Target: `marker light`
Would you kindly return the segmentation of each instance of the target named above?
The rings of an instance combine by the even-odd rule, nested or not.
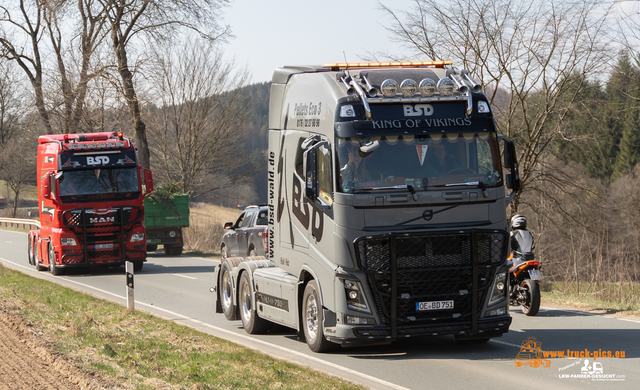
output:
[[[478,112],[481,113],[488,113],[490,112],[489,105],[484,101],[478,101]]]
[[[118,132],[117,135],[117,136],[121,141],[123,138],[123,132]]]
[[[421,95],[426,97],[431,96],[436,93],[437,89],[437,86],[435,81],[429,78],[425,78],[420,82],[419,86],[419,90],[421,94]]]
[[[340,107],[340,117],[355,117],[355,111],[352,105],[345,105]]]
[[[401,87],[402,95],[405,97],[411,97],[415,95],[418,89],[418,85],[417,82],[411,79],[405,79],[401,84],[400,89]]]
[[[453,95],[454,87],[454,81],[449,78],[444,78],[440,79],[437,85],[438,90],[441,96],[451,96]]]
[[[381,87],[381,91],[384,97],[390,98],[395,97],[397,93],[399,88],[398,84],[395,80],[389,79],[387,79],[382,82]]]
[[[68,134],[64,134],[63,138],[65,143],[68,143],[69,142],[69,138]]]

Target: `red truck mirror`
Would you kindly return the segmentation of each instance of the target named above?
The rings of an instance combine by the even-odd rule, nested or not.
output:
[[[51,182],[53,178],[52,172],[49,172],[44,175],[42,179],[42,183],[43,195],[45,199],[51,199]]]
[[[141,180],[143,195],[145,196],[149,194],[154,190],[152,173],[150,169],[145,168],[141,168]]]

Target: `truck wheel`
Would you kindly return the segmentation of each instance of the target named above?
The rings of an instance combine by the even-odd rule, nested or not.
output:
[[[239,290],[239,297],[240,315],[243,326],[246,332],[250,334],[257,334],[266,332],[270,325],[267,321],[257,316],[257,314],[252,307],[252,297],[250,279],[246,272],[243,272],[240,279]]]
[[[252,246],[251,246],[248,252],[248,256],[253,257],[253,256],[257,256],[257,254],[255,248]]]
[[[28,236],[28,260],[30,265],[34,265],[33,245],[33,240],[31,236]]]
[[[223,312],[227,320],[237,320],[236,311],[236,306],[234,302],[233,295],[232,279],[231,272],[232,268],[227,259],[224,259],[221,264],[219,282],[221,306],[222,306]]]
[[[174,256],[178,256],[182,254],[183,250],[183,246],[173,245],[164,245],[164,251],[166,255]]]
[[[33,251],[34,249],[34,265],[36,266],[36,270],[39,271],[43,271],[47,269],[47,268],[40,265],[39,253],[37,239],[34,238]]]
[[[55,266],[55,253],[51,244],[48,244],[49,262],[49,268],[52,275],[56,276],[61,274],[62,272],[63,271]]]
[[[226,246],[223,244],[222,243],[221,250],[221,260],[228,258],[228,252]]]
[[[134,272],[140,272],[143,268],[144,262],[142,261],[137,261],[133,263],[134,265]]]
[[[302,304],[302,322],[304,333],[308,347],[314,352],[320,353],[330,351],[336,345],[325,339],[323,332],[323,317],[322,304],[315,280],[311,280],[307,285],[304,292]]]
[[[530,279],[525,279],[521,284],[521,288],[524,292],[527,298],[525,303],[521,305],[523,313],[529,316],[534,316],[538,313],[541,299],[540,295],[539,284],[535,282]]]
[[[158,246],[157,244],[153,245],[147,245],[146,247],[146,251],[149,252],[155,252],[157,250]]]

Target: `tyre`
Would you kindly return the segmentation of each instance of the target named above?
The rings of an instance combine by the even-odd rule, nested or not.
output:
[[[174,256],[178,256],[182,254],[183,250],[183,246],[173,245],[164,245],[164,251],[166,255]]]
[[[227,248],[224,244],[222,244],[221,249],[221,260],[227,259],[229,256]]]
[[[227,320],[237,320],[236,307],[233,297],[233,290],[231,273],[232,267],[226,258],[221,263],[220,267],[219,286],[221,306],[224,314]]]
[[[534,316],[538,313],[541,299],[540,295],[539,284],[535,282],[530,279],[524,279],[520,286],[521,288],[521,293],[525,295],[526,299],[525,303],[521,305],[524,314],[528,316]]]
[[[140,272],[143,268],[144,262],[142,261],[137,261],[133,263],[134,265],[134,272]]]
[[[30,265],[36,265],[34,264],[33,245],[33,240],[31,236],[28,236],[28,260]]]
[[[55,262],[55,253],[53,249],[53,245],[49,244],[48,243],[49,263],[49,268],[52,275],[56,276],[61,274],[62,270],[61,269],[56,267]]]
[[[302,324],[306,341],[309,348],[314,352],[320,353],[329,351],[336,345],[325,339],[323,332],[323,317],[322,304],[316,281],[312,279],[305,288],[302,303],[301,314],[302,312]]]
[[[40,266],[39,250],[39,246],[37,242],[37,239],[34,238],[34,243],[33,247],[34,251],[34,265],[36,266],[36,270],[39,271],[44,271],[48,268],[41,265]]]
[[[257,256],[257,254],[255,248],[252,246],[251,246],[248,251],[248,256],[253,257],[253,256]]]
[[[266,332],[270,326],[269,322],[257,316],[257,313],[253,310],[252,303],[252,295],[251,282],[247,273],[243,272],[240,279],[238,299],[239,303],[241,321],[246,332],[250,334],[257,334]]]
[[[147,245],[146,247],[146,251],[149,252],[153,252],[157,250],[158,246],[157,244],[153,245]]]

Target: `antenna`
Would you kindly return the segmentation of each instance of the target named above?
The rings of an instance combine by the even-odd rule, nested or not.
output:
[[[343,51],[343,55],[344,57],[345,63],[348,63],[345,51]]]

